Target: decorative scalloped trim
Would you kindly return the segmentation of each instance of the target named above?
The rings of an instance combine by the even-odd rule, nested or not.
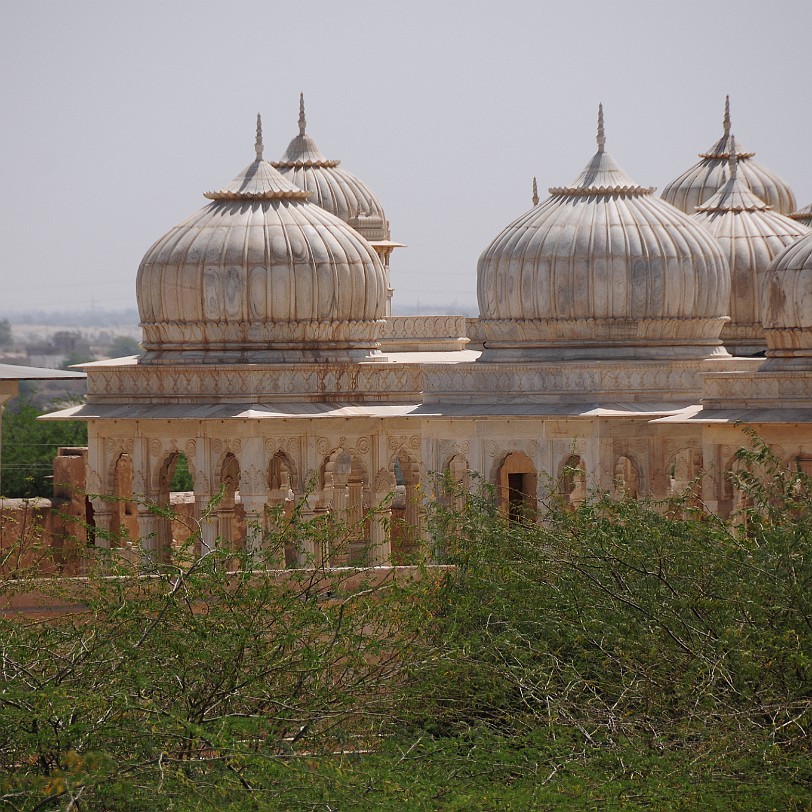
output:
[[[595,187],[591,186],[589,187],[552,187],[548,190],[552,196],[592,196],[596,195],[633,197],[634,196],[645,196],[653,194],[656,190],[656,187],[631,186],[603,186]]]

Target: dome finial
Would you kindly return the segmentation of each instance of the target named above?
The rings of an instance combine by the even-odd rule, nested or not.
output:
[[[730,176],[730,180],[734,180],[737,176],[738,168],[738,161],[735,142],[735,138],[732,134],[730,137],[730,152],[728,162]]]
[[[598,113],[598,125],[597,138],[598,152],[603,154],[606,141],[604,127],[604,119],[602,102],[600,103]]]
[[[532,183],[532,201],[534,206],[538,205],[539,201],[538,189],[537,184],[537,180],[534,175]]]
[[[303,93],[300,93],[299,114],[299,132],[300,136],[304,136],[306,129],[306,123],[304,101]]]
[[[263,151],[262,128],[261,116],[258,112],[257,116],[256,135],[255,147],[256,153],[256,161],[260,161],[263,160]]]
[[[725,104],[723,124],[724,130],[724,135],[727,136],[730,134],[731,125],[730,110],[730,102],[729,95],[726,95]]]

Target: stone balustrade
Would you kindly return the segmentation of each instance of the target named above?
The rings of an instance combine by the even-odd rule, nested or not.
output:
[[[466,334],[466,320],[464,316],[454,315],[427,315],[423,316],[391,316],[387,318],[379,338],[382,352],[452,351],[465,349],[468,342]]]

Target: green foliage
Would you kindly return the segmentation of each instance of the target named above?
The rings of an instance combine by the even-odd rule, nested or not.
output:
[[[390,574],[314,568],[276,577],[256,567],[252,558],[231,549],[208,554],[187,569],[157,565],[146,578],[113,553],[103,568],[113,576],[96,576],[87,584],[57,578],[41,586],[50,599],[74,606],[79,599],[88,611],[55,617],[44,623],[0,617],[0,777],[0,798],[17,810],[83,808],[146,810],[174,807],[180,800],[202,799],[216,787],[218,798],[250,796],[253,786],[273,787],[275,768],[299,757],[369,747],[400,700],[405,665],[420,647],[428,583],[401,583]],[[274,540],[291,541],[284,529],[268,539],[275,555]],[[6,592],[20,587],[6,582]]]
[[[188,460],[185,454],[179,453],[176,458],[173,475],[170,486],[170,492],[189,492],[194,490],[194,485],[192,476],[189,469]]]
[[[108,351],[111,358],[116,358],[134,355],[140,355],[142,352],[142,348],[139,342],[130,336],[124,335],[119,335],[114,337]]]
[[[725,522],[678,500],[655,504],[597,495],[572,512],[551,495],[537,522],[506,522],[488,489],[457,495],[462,511],[436,501],[428,519],[431,538],[453,569],[418,569],[419,579],[392,577],[386,571],[312,568],[271,576],[250,556],[223,548],[186,568],[159,564],[143,577],[114,553],[88,582],[54,580],[43,588],[71,606],[81,599],[89,611],[36,622],[0,618],[0,801],[17,812],[54,809],[157,810],[369,809],[454,810],[605,809],[812,810],[809,728],[812,717],[812,500],[809,480],[784,469],[756,439],[734,475],[744,495],[742,510]],[[305,521],[301,501],[289,517],[274,513],[264,544],[271,562],[288,546],[318,551],[349,533],[330,516]],[[21,587],[19,580],[2,585],[5,595]]]
[[[75,350],[67,353],[67,354],[63,360],[59,365],[59,369],[66,370],[70,369],[73,366],[95,360],[93,356],[88,350],[84,351],[80,350]]]
[[[52,496],[53,485],[51,480],[53,461],[59,446],[83,446],[87,444],[87,424],[80,421],[38,421],[37,417],[48,410],[41,411],[24,395],[9,403],[4,411],[2,423],[2,494],[8,497],[19,497]]]
[[[576,731],[585,744],[604,744],[634,738],[657,750],[692,745],[743,752],[766,747],[805,748],[812,718],[812,508],[809,479],[787,470],[759,443],[753,451],[740,453],[745,509],[727,523],[678,501],[660,505],[600,495],[571,512],[552,496],[541,523],[506,524],[487,492],[470,498],[462,515],[437,507],[443,542],[457,569],[449,579],[435,631],[449,646],[448,656],[433,669],[434,697],[419,725],[434,735],[453,735],[482,725],[512,737],[541,726]]]

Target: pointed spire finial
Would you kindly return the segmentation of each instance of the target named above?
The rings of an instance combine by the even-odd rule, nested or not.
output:
[[[735,142],[735,138],[732,134],[730,137],[730,154],[728,159],[728,163],[730,176],[730,180],[734,180],[737,176],[738,168],[738,161]]]
[[[299,114],[299,132],[300,136],[304,136],[306,129],[306,123],[304,101],[303,93],[300,93]]]
[[[261,116],[258,112],[257,116],[256,135],[255,147],[256,153],[256,160],[259,161],[263,160],[263,151],[262,128]]]
[[[729,95],[726,95],[725,104],[723,124],[724,130],[724,135],[727,136],[730,134],[731,125],[730,110],[730,102]]]
[[[538,205],[539,201],[537,182],[535,175],[532,182],[532,201],[534,206]]]
[[[604,119],[602,102],[600,103],[598,113],[598,125],[597,138],[598,152],[600,153],[604,152],[605,143],[606,141],[604,127]]]

